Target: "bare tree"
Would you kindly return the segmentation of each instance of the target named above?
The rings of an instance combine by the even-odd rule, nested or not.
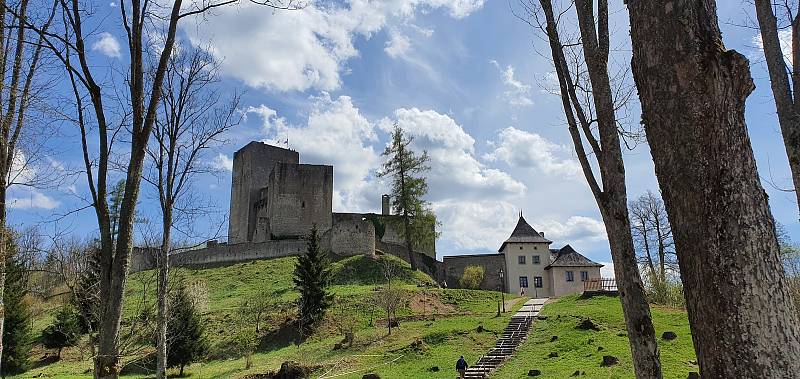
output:
[[[239,97],[235,95],[230,102],[223,102],[216,87],[218,68],[211,55],[198,48],[180,47],[169,59],[165,76],[162,100],[153,131],[153,137],[147,149],[150,167],[144,179],[155,187],[158,193],[161,215],[161,242],[157,262],[158,269],[157,360],[156,378],[166,378],[167,361],[167,298],[169,265],[168,256],[171,248],[172,232],[177,225],[176,220],[182,218],[188,222],[194,219],[199,208],[190,203],[185,203],[192,181],[198,174],[210,172],[211,168],[203,164],[204,153],[215,145],[221,143],[221,136],[240,121],[241,117],[238,111]]]
[[[74,122],[79,126],[86,176],[100,233],[101,259],[101,297],[103,303],[94,373],[95,378],[117,378],[120,370],[119,345],[124,290],[133,242],[133,227],[147,147],[163,99],[162,90],[175,44],[179,22],[185,18],[204,14],[212,9],[236,3],[241,0],[205,0],[184,4],[182,0],[165,0],[161,1],[133,0],[120,2],[118,18],[94,13],[93,7],[76,0],[54,0],[57,25],[50,30],[27,20],[5,4],[3,10],[13,13],[22,24],[43,36],[42,44],[52,52],[65,69],[75,102]],[[104,77],[108,71],[91,63],[86,44],[96,24],[112,23],[124,30],[128,57],[127,66],[111,70],[112,75],[124,75],[123,79],[108,83]],[[115,154],[124,156],[120,165],[125,171],[125,187],[119,214],[119,230],[116,241],[112,241],[110,213],[107,198],[110,167]],[[284,9],[297,8],[292,0],[252,0],[252,2],[274,8]],[[121,139],[129,145],[123,152],[112,149]],[[116,91],[116,83],[125,91]],[[96,143],[89,142],[96,137]]]
[[[395,318],[397,309],[405,298],[405,293],[402,288],[395,285],[394,281],[398,274],[400,269],[392,260],[388,259],[381,260],[382,266],[382,272],[387,283],[377,288],[373,295],[373,302],[383,309],[386,312],[388,333],[390,336],[394,324],[398,324]]]
[[[756,15],[760,29],[764,54],[767,66],[779,122],[793,180],[794,190],[800,211],[800,99],[795,92],[800,84],[800,3],[790,0],[755,0]],[[787,57],[781,46],[779,31],[787,27],[791,33],[791,55]],[[780,26],[776,14],[780,16],[781,20]]]
[[[658,284],[662,284],[668,281],[671,274],[678,274],[677,263],[675,258],[674,245],[671,228],[663,201],[650,190],[629,204],[634,242],[639,253],[640,265],[645,265],[648,270],[648,278]]]
[[[43,185],[40,178],[34,177],[32,167],[42,158],[32,135],[36,134],[32,125],[31,114],[47,85],[42,83],[39,79],[42,63],[42,34],[25,27],[24,20],[33,19],[41,21],[43,30],[47,30],[53,18],[52,12],[45,12],[44,17],[38,17],[36,10],[50,10],[37,4],[32,5],[37,9],[30,9],[28,0],[4,2],[0,10],[0,240],[4,241],[10,238],[6,233],[7,201],[7,193],[9,188],[14,185],[36,188]],[[0,335],[3,335],[4,315],[3,297],[5,280],[6,245],[3,241],[0,245]],[[0,361],[2,361],[3,344],[0,340]],[[13,13],[5,10],[13,8]]]
[[[774,221],[758,173],[745,121],[745,100],[754,88],[747,58],[723,46],[714,0],[700,0],[691,2],[628,1],[633,49],[632,68],[642,107],[642,116],[659,184],[672,227],[695,349],[702,377],[794,378],[800,371],[800,327],[781,263]]]
[[[608,22],[608,0],[599,0],[595,15],[593,2],[588,0],[578,0],[574,2],[580,38],[577,44],[567,44],[560,38],[560,23],[570,10],[562,10],[556,15],[551,0],[539,0],[538,4],[530,0],[523,0],[519,2],[526,13],[523,17],[529,24],[544,32],[550,48],[552,60],[559,82],[560,95],[565,116],[576,154],[583,172],[600,210],[607,232],[629,338],[636,378],[662,378],[658,347],[651,316],[637,262],[628,212],[624,165],[621,147],[619,121],[617,117],[618,101],[625,100],[624,91],[615,91],[610,78],[608,64],[610,49],[610,36]],[[573,69],[566,59],[571,46],[580,46],[584,57],[575,59]],[[590,160],[593,155],[599,170],[599,183]],[[590,152],[585,151],[584,140],[589,144]]]

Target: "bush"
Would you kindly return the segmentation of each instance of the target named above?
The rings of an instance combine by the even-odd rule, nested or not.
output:
[[[58,349],[57,357],[60,359],[62,349],[66,347],[76,346],[79,341],[81,330],[77,311],[71,306],[64,306],[58,312],[53,323],[47,327],[42,332],[42,342],[45,348],[52,349]]]
[[[649,303],[654,304],[678,308],[685,308],[685,299],[682,284],[678,281],[667,281],[663,282],[653,282],[648,284],[645,289],[647,298]]]
[[[478,289],[481,285],[484,280],[485,272],[484,268],[480,266],[467,266],[459,282],[460,287],[470,289]]]

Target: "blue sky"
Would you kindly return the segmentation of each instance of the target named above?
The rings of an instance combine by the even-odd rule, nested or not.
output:
[[[548,52],[531,28],[513,16],[507,1],[477,0],[347,0],[325,7],[312,5],[301,11],[277,12],[249,5],[223,9],[203,20],[188,20],[180,30],[180,43],[204,46],[222,62],[223,92],[245,91],[241,108],[246,120],[227,135],[228,142],[207,153],[203,162],[219,168],[219,175],[198,177],[193,184],[199,196],[213,202],[221,215],[227,214],[232,153],[251,140],[284,141],[300,153],[302,162],[335,165],[335,211],[366,212],[380,210],[380,196],[388,187],[375,176],[392,123],[398,123],[416,138],[415,146],[431,154],[430,199],[442,225],[438,252],[445,255],[495,251],[512,230],[520,209],[530,223],[560,246],[569,243],[595,261],[610,262],[608,244],[598,210],[578,167],[562,117],[559,99],[546,91],[553,83],[551,63],[536,52]],[[763,61],[753,29],[738,27],[751,11],[747,2],[721,2],[719,11],[726,46],[749,56],[757,89],[747,100],[747,121],[760,170],[775,218],[786,226],[795,240],[800,238],[794,194],[778,191],[771,183],[788,188],[791,182]],[[59,230],[84,237],[97,231],[94,216],[90,209],[62,218],[57,216],[86,205],[87,189],[84,177],[75,177],[72,184],[40,191],[23,187],[12,188],[9,218],[17,226],[39,225],[44,233]],[[116,3],[96,3],[98,11],[113,15],[97,25],[96,32],[88,37],[94,64],[101,68],[127,63],[121,31],[111,23],[119,17]],[[630,198],[658,188],[646,144],[625,153]],[[81,167],[74,125],[64,125],[50,145],[57,146],[51,160],[67,167]],[[620,2],[612,2],[617,63],[629,62],[626,10]],[[143,218],[157,219],[157,201],[145,183],[139,209]],[[195,237],[212,236],[219,217],[197,221]],[[638,104],[632,104],[630,122],[638,122]]]

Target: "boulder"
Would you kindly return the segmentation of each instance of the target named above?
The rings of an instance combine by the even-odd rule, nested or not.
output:
[[[555,336],[555,335],[551,337],[550,342],[555,342],[558,338],[558,336]]]
[[[550,352],[548,356],[548,358],[555,358],[559,356],[560,355],[556,352]]]
[[[667,331],[662,334],[662,339],[669,341],[674,340],[677,338],[677,334],[675,332],[669,331]]]
[[[583,330],[591,330],[598,331],[600,330],[599,326],[594,323],[591,319],[587,318],[586,318],[581,321],[576,328],[576,329]]]
[[[582,375],[580,374],[582,373],[578,370],[577,370],[570,376],[575,377]]]
[[[440,370],[441,369],[437,366],[433,366],[429,368],[428,371],[433,372],[439,372]]]
[[[540,370],[532,369],[528,371],[528,376],[530,377],[539,376],[541,375],[541,371]]]
[[[694,372],[689,372],[688,377],[687,379],[699,379],[701,378],[699,374],[700,373]]]
[[[380,379],[380,377],[378,374],[374,373],[369,373],[362,376],[362,379]]]
[[[616,357],[608,355],[604,355],[602,361],[601,366],[606,367],[615,365],[619,363],[619,359]]]
[[[275,379],[300,379],[309,377],[309,376],[313,370],[309,367],[303,366],[297,362],[293,361],[286,361],[281,364],[280,370],[272,377]]]

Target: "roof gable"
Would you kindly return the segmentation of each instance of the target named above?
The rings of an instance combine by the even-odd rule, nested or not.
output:
[[[555,259],[547,266],[544,268],[557,267],[602,267],[603,265],[590,260],[573,249],[570,245],[566,245],[557,251]]]

